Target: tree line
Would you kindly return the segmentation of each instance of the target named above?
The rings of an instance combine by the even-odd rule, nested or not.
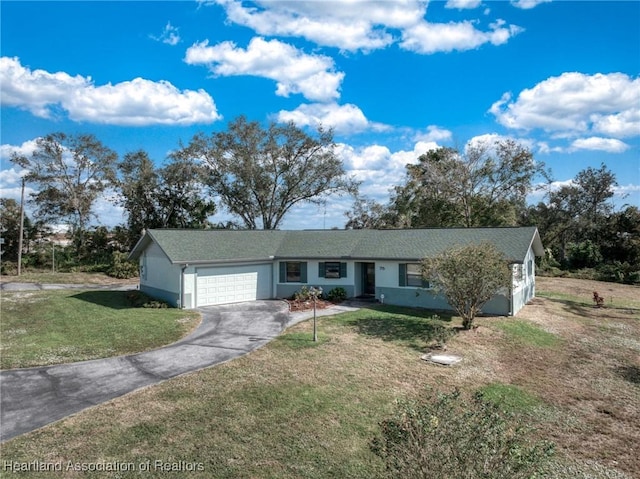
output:
[[[611,202],[618,184],[615,175],[603,164],[598,168],[588,167],[579,172],[571,182],[556,189],[552,188],[552,176],[543,163],[536,162],[528,149],[508,139],[492,144],[479,144],[461,152],[451,148],[440,148],[421,155],[417,163],[407,165],[405,180],[393,188],[387,205],[363,197],[357,198],[352,209],[346,213],[348,228],[490,227],[511,226],[538,226],[546,253],[539,263],[539,271],[557,275],[572,275],[585,278],[639,284],[640,280],[640,211],[637,206],[625,205],[617,211]],[[537,188],[543,199],[535,204],[527,204],[526,199]]]
[[[130,250],[146,228],[217,228],[278,229],[293,206],[303,203],[322,203],[331,194],[351,194],[355,199],[352,209],[346,213],[346,228],[386,228],[538,226],[547,254],[541,266],[553,272],[570,269],[597,268],[600,278],[628,282],[640,282],[640,211],[631,205],[616,211],[610,202],[617,184],[615,175],[602,164],[601,169],[586,168],[569,184],[547,192],[539,204],[527,205],[527,198],[538,185],[550,185],[551,175],[526,147],[512,140],[470,144],[462,150],[444,147],[421,154],[416,164],[406,165],[406,174],[391,191],[391,200],[384,205],[359,195],[359,183],[348,175],[336,154],[332,131],[320,128],[311,136],[292,123],[263,126],[242,116],[230,122],[226,131],[196,134],[187,144],[180,144],[160,167],[144,150],[127,153],[122,158],[92,135],[54,133],[38,139],[32,155],[13,155],[10,161],[26,171],[25,181],[37,191],[30,198],[35,218],[25,218],[26,237],[46,236],[46,224],[65,223],[70,225],[69,261],[96,262],[96,256]],[[1,199],[3,248],[3,264],[17,257],[19,206],[13,199]],[[124,210],[124,223],[108,231],[103,227],[92,227],[98,199],[109,197]],[[224,224],[211,224],[210,217],[220,209],[228,211],[234,219]]]

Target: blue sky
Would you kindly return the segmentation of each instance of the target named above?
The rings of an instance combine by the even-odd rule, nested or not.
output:
[[[362,194],[386,202],[389,188],[403,180],[404,166],[432,147],[451,146],[462,149],[469,143],[510,137],[523,143],[552,170],[556,185],[565,184],[580,170],[605,163],[618,177],[616,205],[640,205],[640,2],[523,0],[515,2],[467,0],[425,1],[285,1],[246,2],[223,0],[166,2],[53,2],[1,1],[1,92],[0,185],[2,196],[18,198],[20,171],[7,160],[13,152],[29,154],[36,138],[53,132],[92,133],[120,155],[143,148],[160,165],[169,153],[198,132],[220,131],[239,114],[260,122],[292,120],[310,130],[320,123],[334,128],[337,151],[349,172],[362,182]],[[350,198],[330,198],[325,208],[306,205],[293,210],[282,227],[289,229],[343,226]],[[122,212],[103,197],[97,205],[100,222],[112,226],[122,221]]]

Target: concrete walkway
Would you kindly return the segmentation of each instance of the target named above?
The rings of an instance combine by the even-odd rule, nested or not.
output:
[[[0,371],[0,440],[6,440],[41,427],[83,410],[143,387],[155,384],[176,376],[228,361],[261,347],[276,337],[288,326],[308,318],[289,314],[286,303],[279,301],[256,301],[244,303],[203,308],[199,309],[203,319],[201,325],[190,335],[177,343],[152,351],[125,356],[52,366]]]

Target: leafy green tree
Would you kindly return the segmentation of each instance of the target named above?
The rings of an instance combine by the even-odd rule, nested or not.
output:
[[[120,173],[119,186],[122,196],[122,205],[126,211],[128,232],[127,245],[132,246],[139,238],[143,229],[156,228],[202,228],[211,226],[207,218],[215,213],[215,203],[205,199],[202,182],[202,168],[189,159],[175,158],[162,168],[156,168],[146,152],[138,151],[126,155],[117,167]]]
[[[36,140],[36,148],[30,157],[14,154],[10,161],[29,171],[25,178],[27,182],[35,185],[38,191],[31,195],[38,216],[47,221],[67,221],[71,226],[77,253],[81,255],[84,250],[84,236],[93,214],[93,207],[96,200],[112,183],[114,176],[114,169],[117,159],[116,153],[102,144],[95,136],[89,134],[69,135],[62,133],[53,133]]]
[[[20,206],[14,199],[6,198],[0,198],[0,236],[5,241],[2,245],[2,261],[12,261],[17,259],[19,242],[20,220]],[[31,223],[25,214],[24,220],[25,228]]]
[[[525,207],[526,196],[532,189],[533,178],[546,175],[543,164],[535,162],[532,153],[525,147],[511,140],[505,140],[492,143],[480,143],[466,147],[464,154],[452,148],[441,148],[430,151],[419,157],[418,164],[407,166],[407,178],[405,184],[396,187],[393,194],[391,207],[395,211],[406,227],[450,227],[505,226],[517,224],[519,214]]]
[[[127,153],[118,165],[119,178],[118,182],[122,200],[121,204],[126,213],[127,219],[126,225],[128,230],[127,246],[132,246],[141,235],[142,229],[159,227],[162,223],[159,205],[157,200],[160,178],[154,164],[145,151],[140,150],[132,153]]]
[[[205,178],[213,196],[218,197],[228,211],[237,216],[247,229],[277,229],[286,215],[293,206],[304,202],[319,204],[329,195],[355,191],[356,185],[346,174],[341,161],[335,154],[332,132],[319,129],[316,137],[311,137],[292,123],[283,126],[273,123],[265,129],[257,122],[250,122],[242,116],[229,123],[227,131],[215,133],[208,137],[203,134],[196,135],[187,146],[176,153],[176,158],[201,160],[205,168]]]
[[[492,243],[483,243],[451,248],[434,257],[423,260],[423,276],[432,286],[436,293],[443,294],[452,308],[462,317],[464,329],[470,329],[476,315],[480,313],[483,306],[497,293],[511,287],[511,272],[506,260]]]
[[[595,246],[591,249],[599,249],[609,230],[608,218],[613,214],[613,205],[610,201],[614,194],[614,187],[618,185],[615,176],[603,163],[599,169],[589,167],[579,172],[571,183],[549,193],[549,204],[541,203],[528,209],[526,217],[521,223],[535,225],[539,228],[543,243],[547,248],[551,248],[555,257],[559,259],[562,264],[567,264],[569,248],[588,240]]]
[[[203,180],[203,168],[188,158],[172,157],[172,161],[159,170],[159,177],[160,181],[158,193],[158,202],[161,214],[161,228],[207,228],[212,226],[208,219],[217,210],[214,201],[207,199],[204,189]]]
[[[352,209],[344,214],[348,219],[344,229],[380,229],[394,227],[397,222],[392,212],[385,206],[373,200],[357,197],[354,202]]]

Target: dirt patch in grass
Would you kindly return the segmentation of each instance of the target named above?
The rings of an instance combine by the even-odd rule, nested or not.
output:
[[[50,271],[26,271],[19,276],[13,275],[0,275],[0,283],[12,282],[21,283],[69,284],[86,284],[105,285],[138,284],[140,278],[122,279],[114,278],[102,273],[72,272],[59,272],[53,273]]]

